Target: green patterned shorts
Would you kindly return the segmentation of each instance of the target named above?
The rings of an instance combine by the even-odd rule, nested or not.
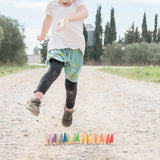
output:
[[[82,68],[83,62],[83,55],[80,49],[72,50],[74,49],[67,48],[65,49],[54,49],[49,51],[47,57],[46,64],[48,65],[50,64],[49,60],[51,59],[55,59],[61,62],[64,62],[65,72],[65,78],[71,81],[72,82],[78,82],[78,79]]]

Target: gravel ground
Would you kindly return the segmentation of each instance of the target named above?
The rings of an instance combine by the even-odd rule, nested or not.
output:
[[[83,160],[160,160],[160,85],[141,81],[132,80],[105,73],[98,70],[99,67],[83,67],[78,87],[78,93],[75,108],[73,125],[69,128],[62,127],[61,122],[65,100],[64,75],[64,70],[61,75],[51,87],[45,96],[42,102],[40,115],[38,117],[34,117],[29,111],[25,109],[25,103],[32,97],[32,93],[36,87],[41,77],[46,71],[48,69],[38,69],[19,73],[0,78],[0,160]],[[77,132],[82,133],[88,132],[89,134],[96,133],[100,136],[100,133],[113,133],[114,135],[115,141],[113,145],[64,145],[44,146],[45,133],[63,133],[65,132],[72,134]]]

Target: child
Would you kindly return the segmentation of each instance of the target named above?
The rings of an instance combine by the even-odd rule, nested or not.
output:
[[[57,79],[60,74],[63,67],[65,68],[65,77],[66,99],[66,103],[64,109],[64,113],[62,118],[62,122],[63,126],[68,127],[72,124],[72,117],[73,109],[77,92],[77,85],[78,79],[83,63],[83,57],[85,46],[85,42],[83,34],[83,24],[82,20],[86,19],[88,16],[88,11],[82,0],[53,0],[48,3],[46,10],[46,16],[44,20],[42,29],[41,34],[36,39],[40,41],[45,40],[47,34],[49,30],[52,23],[53,23],[52,28],[52,34],[48,46],[48,52],[46,64],[51,64],[48,70],[42,78],[39,83],[38,87],[34,92],[34,96],[31,100],[27,102],[27,109],[36,116],[38,116],[40,112],[39,108],[41,103],[42,98],[53,82]]]

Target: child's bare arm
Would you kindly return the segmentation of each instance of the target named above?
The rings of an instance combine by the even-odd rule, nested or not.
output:
[[[86,5],[83,5],[79,6],[76,13],[72,14],[65,18],[70,22],[77,21],[86,19],[88,16],[88,11],[86,7],[84,6]]]
[[[78,21],[86,19],[88,16],[88,11],[86,7],[84,6],[86,5],[83,5],[79,6],[76,12],[76,13],[70,15],[63,20],[60,21],[58,25],[57,32],[61,31],[69,22]]]
[[[47,14],[43,22],[42,30],[41,33],[37,38],[37,40],[42,41],[43,39],[44,41],[46,37],[50,28],[50,25],[51,27],[53,17]]]

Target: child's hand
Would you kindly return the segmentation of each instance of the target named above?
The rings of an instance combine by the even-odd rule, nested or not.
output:
[[[37,40],[41,42],[43,40],[45,40],[45,37],[41,35],[39,35],[38,37],[37,35]]]
[[[68,18],[64,18],[66,19],[61,20],[58,24],[57,32],[60,32],[66,25],[67,27],[67,25],[69,22]]]
[[[60,32],[64,27],[64,20],[61,20],[58,24],[57,32]]]

